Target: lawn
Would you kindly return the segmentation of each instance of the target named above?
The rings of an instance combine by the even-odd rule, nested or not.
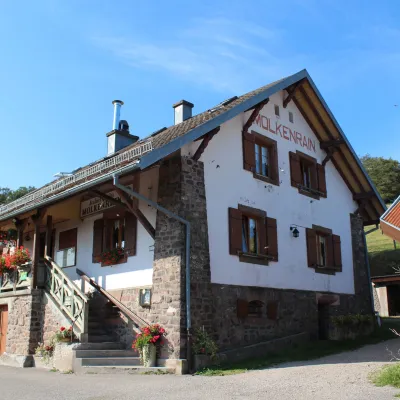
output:
[[[397,249],[394,249],[393,240],[381,233],[380,229],[378,229],[366,235],[370,262],[371,276],[390,275],[395,274],[394,267],[400,267],[400,245],[397,243]],[[365,229],[366,233],[374,227],[366,227]]]
[[[355,350],[365,345],[378,343],[387,340],[392,339],[397,337],[388,328],[393,328],[400,332],[400,320],[382,318],[382,326],[376,330],[373,334],[367,337],[356,338],[358,340],[334,341],[313,341],[295,348],[267,356],[262,358],[246,360],[232,364],[220,365],[216,365],[197,372],[196,375],[211,376],[222,376],[243,373],[251,370],[267,368],[284,362],[301,361],[311,360],[338,353]]]

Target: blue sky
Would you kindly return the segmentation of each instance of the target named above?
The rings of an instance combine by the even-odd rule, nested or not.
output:
[[[1,158],[3,171],[0,187],[40,186],[52,180],[55,172],[70,171],[106,155],[106,133],[112,129],[112,100],[117,98],[125,101],[121,116],[130,123],[131,132],[141,137],[173,122],[173,103],[183,98],[195,104],[194,112],[198,113],[234,95],[239,95],[306,67],[358,154],[400,158],[400,5],[398,1],[332,0],[239,1],[233,0],[174,1],[98,0],[40,0],[36,1],[0,0],[0,26],[1,48],[0,78]]]

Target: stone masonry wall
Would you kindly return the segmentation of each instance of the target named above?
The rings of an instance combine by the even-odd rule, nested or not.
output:
[[[41,301],[42,291],[38,289],[33,291],[29,294],[8,297],[8,327],[6,345],[6,352],[10,354],[26,355],[34,353],[38,343],[41,339]]]

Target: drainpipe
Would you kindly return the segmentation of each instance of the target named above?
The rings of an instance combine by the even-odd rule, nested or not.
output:
[[[116,173],[113,177],[113,182],[114,186],[120,189],[129,195],[143,201],[161,212],[185,225],[186,240],[185,241],[185,252],[186,274],[186,317],[187,339],[187,360],[189,371],[191,368],[191,315],[190,300],[191,296],[190,285],[190,249],[191,233],[190,222],[175,214],[169,210],[161,206],[157,203],[151,200],[127,187],[118,182],[119,177]]]

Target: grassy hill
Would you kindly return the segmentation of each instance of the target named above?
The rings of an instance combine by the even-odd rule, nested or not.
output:
[[[393,240],[381,233],[380,229],[379,229],[366,235],[370,262],[371,276],[387,275],[391,275],[395,273],[392,267],[400,267],[400,244],[396,243],[397,249],[394,249]],[[365,230],[366,233],[374,227],[366,227]]]

